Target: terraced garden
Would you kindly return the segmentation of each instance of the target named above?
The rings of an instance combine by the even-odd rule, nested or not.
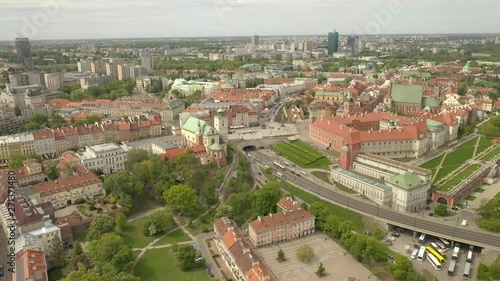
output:
[[[427,162],[421,165],[420,167],[428,169],[436,169],[441,162],[444,156],[444,154]]]
[[[500,154],[500,145],[497,145],[495,148],[479,159],[485,161],[489,161],[493,159],[495,157]]]
[[[292,142],[282,142],[274,146],[273,150],[280,153],[283,156],[299,166],[303,168],[325,168],[332,164],[329,159],[324,156],[319,152],[313,148],[306,144],[300,141],[294,141]]]
[[[489,139],[483,136],[482,135],[479,141],[478,147],[476,151],[476,156],[478,155],[492,145],[492,141]]]
[[[461,171],[446,182],[443,185],[439,186],[438,190],[441,191],[446,192],[452,189],[458,185],[465,179],[481,168],[481,165],[477,164],[472,164],[461,170]]]

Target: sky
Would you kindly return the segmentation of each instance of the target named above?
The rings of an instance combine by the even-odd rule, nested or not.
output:
[[[243,36],[248,36],[253,34],[266,35],[294,35],[325,34],[335,29],[341,34],[409,34],[456,33],[500,33],[500,0],[421,0],[417,1],[399,0],[142,0],[0,0],[0,40],[11,40],[16,37],[27,37],[32,40],[45,39],[139,38],[168,37]]]

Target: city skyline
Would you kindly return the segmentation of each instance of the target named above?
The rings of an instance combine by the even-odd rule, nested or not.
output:
[[[464,1],[434,3],[426,0],[417,4],[410,4],[398,1],[326,1],[322,0],[304,3],[299,1],[281,1],[265,2],[261,0],[242,1],[234,0],[219,0],[207,1],[199,0],[181,1],[175,0],[165,3],[155,0],[144,2],[127,1],[126,6],[113,0],[104,3],[94,0],[84,2],[50,0],[41,2],[36,1],[20,4],[16,1],[6,0],[3,5],[5,13],[0,18],[0,23],[4,27],[0,33],[0,40],[11,40],[16,37],[28,37],[32,40],[61,39],[110,38],[148,38],[238,36],[256,34],[263,36],[283,34],[293,35],[316,34],[326,34],[334,28],[342,34],[362,35],[381,34],[428,34],[451,33],[499,33],[500,20],[494,14],[500,7],[500,3],[490,0],[484,0],[472,3]],[[481,21],[471,21],[470,11],[481,14]],[[298,17],[314,18],[314,23],[309,24],[303,21],[296,21]],[[276,14],[278,6],[281,12]]]

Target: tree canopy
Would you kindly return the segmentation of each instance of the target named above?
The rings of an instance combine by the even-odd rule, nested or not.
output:
[[[95,240],[99,240],[105,234],[114,232],[115,227],[115,223],[114,218],[108,215],[96,215],[90,226],[89,231],[87,235],[87,240],[91,241]]]

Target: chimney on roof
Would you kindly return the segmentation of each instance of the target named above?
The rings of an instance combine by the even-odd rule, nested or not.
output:
[[[271,218],[273,214],[271,213],[269,213],[269,215]]]
[[[261,216],[258,216],[258,221],[261,222],[262,222],[262,220]]]

